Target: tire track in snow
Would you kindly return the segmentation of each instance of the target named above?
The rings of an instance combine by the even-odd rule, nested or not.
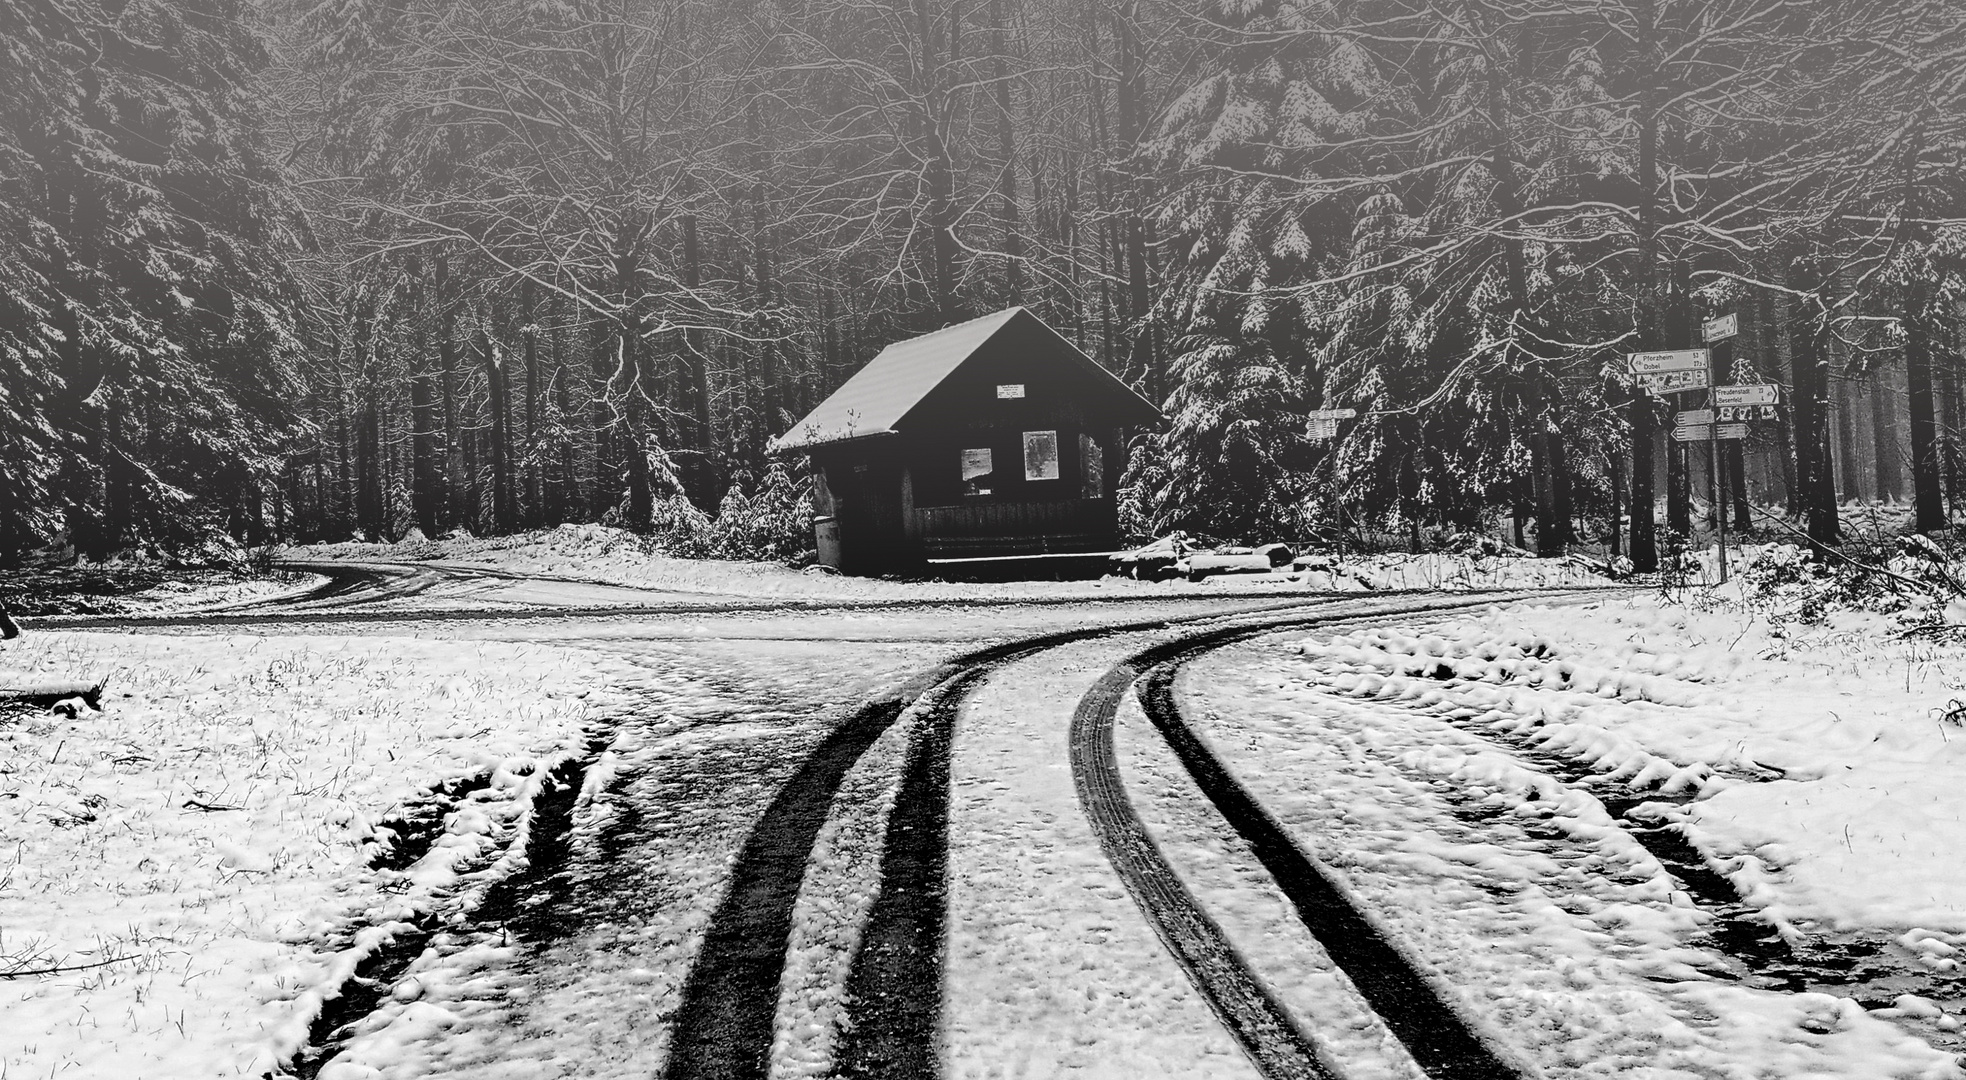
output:
[[[948,739],[961,698],[988,672],[1014,659],[1078,641],[1333,602],[1321,597],[1069,630],[1023,638],[960,655],[906,682],[893,696],[871,701],[821,744],[777,794],[739,851],[729,887],[717,906],[683,988],[663,1080],[760,1080],[767,1075],[792,913],[817,837],[847,772],[907,708],[940,689],[902,778],[903,792],[889,821],[880,892],[848,981],[854,992],[840,1060],[867,1075],[927,1077],[936,1075],[940,994],[923,991],[941,984],[944,909],[943,872],[947,857]]]
[[[1146,649],[1111,669],[1080,702],[1071,725],[1071,765],[1082,805],[1106,854],[1151,925],[1240,1044],[1267,1077],[1320,1079],[1342,1075],[1342,1069],[1327,1061],[1180,881],[1128,801],[1114,746],[1114,720],[1125,692],[1147,675],[1141,702],[1194,780],[1269,871],[1311,931],[1426,1072],[1439,1080],[1500,1080],[1521,1075],[1436,990],[1426,974],[1354,907],[1325,871],[1306,856],[1173,712],[1169,684],[1181,661],[1238,640],[1283,629],[1456,610],[1520,597],[1485,597],[1478,600],[1390,605],[1375,611],[1321,614],[1207,631]]]
[[[308,1042],[297,1051],[289,1064],[290,1074],[302,1080],[311,1080],[332,1063],[352,1032],[387,999],[398,980],[416,963],[446,920],[461,916],[468,924],[517,923],[545,917],[541,910],[558,896],[555,875],[564,864],[574,806],[589,771],[613,738],[611,726],[589,727],[583,751],[566,756],[551,768],[522,820],[522,827],[505,846],[489,850],[464,876],[492,874],[475,903],[436,905],[399,924],[389,938],[359,962],[310,1024]],[[406,867],[430,851],[443,833],[441,814],[434,824],[407,816],[397,834],[408,839],[380,850],[371,865]],[[490,772],[451,779],[433,788],[416,809],[426,812],[446,805],[455,810],[467,795],[488,785]],[[499,875],[498,865],[510,862],[516,850],[524,856]]]
[[[1709,920],[1704,942],[1725,965],[1708,973],[1721,980],[1783,993],[1823,993],[1852,1000],[1871,1013],[1892,1008],[1901,993],[1949,1003],[1966,1000],[1966,977],[1921,969],[1916,956],[1893,935],[1798,927],[1780,928],[1743,896],[1731,879],[1714,867],[1693,841],[1685,825],[1661,819],[1654,807],[1681,807],[1698,800],[1698,790],[1667,790],[1660,779],[1626,775],[1629,769],[1607,770],[1594,761],[1553,750],[1530,733],[1459,714],[1465,710],[1423,706],[1407,700],[1370,698],[1361,703],[1354,694],[1325,690],[1341,700],[1372,706],[1445,725],[1509,756],[1529,772],[1543,774],[1565,789],[1594,799],[1618,828],[1657,862],[1666,876]],[[1944,1052],[1958,1055],[1965,1042],[1956,1031],[1935,1026],[1932,1016],[1912,1013],[1896,1016],[1899,1026]],[[1553,851],[1575,848],[1576,842],[1553,828],[1529,826],[1524,833]],[[1415,677],[1449,689],[1469,683],[1444,664],[1426,668]],[[1771,777],[1713,769],[1743,783],[1767,782]],[[1465,807],[1455,807],[1456,816],[1479,818]]]
[[[889,825],[882,859],[880,892],[864,926],[847,981],[849,1020],[835,1056],[834,1074],[843,1077],[932,1077],[938,1074],[937,1034],[941,1016],[940,993],[922,993],[923,986],[940,986],[946,924],[950,756],[955,719],[962,700],[996,665],[977,665],[941,684],[919,722]]]

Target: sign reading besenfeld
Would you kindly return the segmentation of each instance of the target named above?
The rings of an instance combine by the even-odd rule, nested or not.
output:
[[[1743,385],[1714,387],[1714,405],[1719,406],[1775,405],[1779,399],[1778,388],[1775,384],[1747,384]]]

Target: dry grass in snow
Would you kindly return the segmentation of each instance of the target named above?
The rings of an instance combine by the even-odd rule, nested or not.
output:
[[[0,977],[0,1075],[150,1078],[257,1075],[294,1050],[319,1004],[379,934],[350,932],[434,904],[461,870],[510,838],[547,768],[577,746],[588,709],[575,653],[540,647],[413,640],[44,634],[8,644],[0,668],[11,675],[110,677],[103,713],[0,716]],[[368,868],[377,822],[425,785],[475,771],[490,781],[424,861],[402,873]]]

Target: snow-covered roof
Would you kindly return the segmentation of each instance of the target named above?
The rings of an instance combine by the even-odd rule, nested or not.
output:
[[[1062,355],[1128,398],[1136,399],[1149,415],[1158,415],[1150,404],[1020,305],[889,345],[788,431],[768,444],[769,452],[793,451],[855,439],[894,434],[910,412],[992,338],[1021,316],[1055,338]]]

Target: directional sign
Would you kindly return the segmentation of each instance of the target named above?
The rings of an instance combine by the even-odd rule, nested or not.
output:
[[[1738,315],[1730,313],[1704,322],[1702,326],[1702,341],[1713,343],[1733,338],[1738,335],[1739,330]]]
[[[1672,432],[1672,437],[1675,441],[1686,442],[1704,442],[1716,439],[1745,439],[1747,435],[1747,425],[1743,423],[1722,423],[1716,424],[1682,425],[1675,427]]]
[[[1774,405],[1778,400],[1778,387],[1773,384],[1749,384],[1745,385],[1714,387],[1714,404],[1723,406]]]
[[[1630,369],[1633,374],[1647,374],[1694,370],[1706,371],[1710,362],[1710,351],[1705,349],[1635,353],[1629,355]]]
[[[1307,430],[1307,437],[1313,440],[1328,440],[1335,439],[1338,435],[1338,419],[1312,419],[1309,423]]]
[[[1715,413],[1713,409],[1706,409],[1683,410],[1676,413],[1676,423],[1681,426],[1692,426],[1712,424],[1715,420]]]
[[[1335,421],[1352,419],[1357,416],[1356,409],[1342,408],[1341,409],[1313,410],[1308,413],[1308,418],[1314,421],[1325,420]]]
[[[1650,373],[1641,373],[1634,376],[1638,388],[1652,394],[1674,393],[1705,389],[1710,385],[1706,368]]]

